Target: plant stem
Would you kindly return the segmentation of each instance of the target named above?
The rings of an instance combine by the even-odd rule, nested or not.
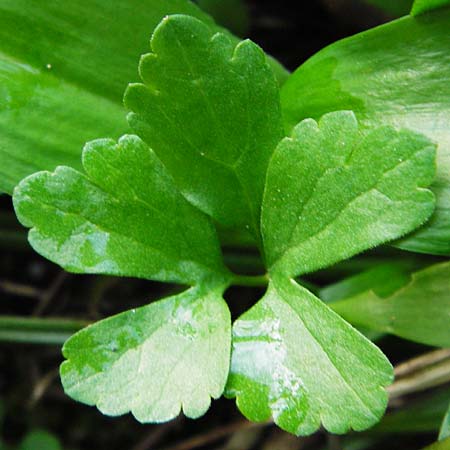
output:
[[[232,284],[237,286],[256,287],[264,287],[268,285],[269,279],[267,274],[259,275],[240,275],[234,274]]]
[[[450,382],[450,353],[445,350],[439,350],[420,356],[398,366],[395,371],[396,375],[396,381],[387,389],[389,394],[390,400],[396,399],[398,397],[421,391],[441,385]]]
[[[61,345],[73,334],[90,323],[89,322],[80,320],[71,320],[56,318],[28,318],[13,316],[2,316],[0,319],[0,342],[13,342],[37,344],[48,344]]]

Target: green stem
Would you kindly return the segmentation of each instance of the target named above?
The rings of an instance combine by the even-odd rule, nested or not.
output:
[[[61,345],[74,333],[88,325],[90,322],[79,320],[72,320],[56,318],[28,318],[13,316],[0,316],[0,342],[13,342],[37,344],[46,344]]]
[[[269,281],[269,278],[267,274],[250,276],[252,275],[241,275],[233,274],[232,285],[240,286],[253,287],[266,287]]]

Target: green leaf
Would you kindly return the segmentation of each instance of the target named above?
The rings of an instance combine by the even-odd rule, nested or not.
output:
[[[66,165],[79,169],[82,146],[85,142],[103,136],[116,138],[128,131],[122,104],[123,92],[128,83],[138,79],[136,67],[139,57],[147,48],[149,35],[166,14],[182,13],[195,16],[217,30],[223,30],[214,24],[210,17],[188,0],[129,0],[117,3],[106,0],[80,0],[68,3],[63,0],[53,0],[49,2],[31,2],[27,0],[3,0],[0,5],[0,192],[10,193],[22,178],[39,170],[52,170],[58,165]],[[286,70],[271,58],[270,62],[281,82],[286,79]]]
[[[310,434],[318,429],[321,423],[331,433],[345,433],[351,429],[362,430],[374,425],[383,414],[387,401],[387,394],[383,388],[393,380],[392,367],[382,352],[311,293],[291,280],[274,278],[271,282],[267,293],[263,299],[236,321],[233,327],[233,342],[231,372],[227,387],[227,395],[237,397],[237,405],[246,417],[255,421],[265,421],[272,415],[276,424],[285,430],[300,435]]]
[[[88,143],[83,153],[83,166],[88,176],[67,167],[58,167],[55,172],[40,172],[24,179],[14,191],[14,204],[18,218],[25,226],[30,227],[29,240],[35,250],[70,271],[84,273],[101,273],[193,284],[206,277],[227,277],[227,272],[223,265],[216,233],[209,219],[187,202],[178,191],[164,167],[153,152],[136,136],[124,136],[117,145],[113,140],[103,139]]]
[[[410,281],[410,271],[408,265],[397,262],[381,264],[355,275],[349,277],[320,289],[318,296],[326,303],[332,303],[344,299],[372,290],[378,295],[385,297],[390,295],[405,285]]]
[[[450,405],[449,405],[446,413],[441,426],[438,439],[442,440],[446,439],[450,437]]]
[[[434,175],[435,146],[422,136],[408,131],[396,131],[390,127],[380,127],[364,135],[360,133],[354,114],[345,110],[324,115],[318,124],[312,119],[305,120],[296,126],[291,137],[284,139],[277,148],[271,160],[268,171],[262,211],[262,232],[267,266],[273,271],[292,277],[325,267],[382,243],[395,239],[423,224],[434,210],[434,195],[426,187],[432,182]]]
[[[384,296],[371,291],[367,291],[331,304],[332,308],[340,315],[353,324],[388,333],[394,334],[407,339],[434,346],[450,347],[450,334],[449,330],[450,316],[450,298],[449,294],[450,278],[450,262],[444,262],[424,269],[412,274],[410,282],[392,295]]]
[[[450,0],[415,0],[412,6],[411,13],[414,16],[416,16],[445,6],[450,5]]]
[[[257,236],[259,232],[259,217],[261,200],[268,161],[282,134],[278,87],[264,54],[258,46],[247,40],[236,45],[224,34],[217,33],[195,18],[184,16],[172,16],[163,20],[155,31],[151,41],[152,53],[143,56],[140,65],[140,74],[145,84],[131,84],[125,95],[125,104],[132,112],[129,116],[129,122],[134,131],[152,148],[163,162],[188,200],[222,224],[228,227],[241,227],[249,229]]]
[[[291,128],[301,120],[308,117],[319,118],[324,114],[336,110],[349,109],[354,110],[362,126],[372,129],[388,123],[397,128],[407,128],[424,134],[439,144],[437,156],[437,176],[432,187],[437,199],[436,211],[431,220],[421,229],[398,244],[403,248],[415,251],[450,255],[450,126],[450,56],[448,41],[448,32],[450,24],[450,10],[442,10],[416,18],[407,17],[337,42],[319,52],[299,68],[284,85],[281,92],[282,106],[287,128]]]
[[[80,331],[66,342],[62,352],[68,360],[61,365],[62,382],[66,393],[75,399],[89,405],[96,405],[102,413],[115,416],[131,412],[139,422],[162,422],[175,418],[182,408],[186,417],[195,418],[201,416],[209,407],[211,398],[217,398],[222,394],[229,370],[231,328],[229,311],[221,296],[223,290],[222,286],[214,288],[193,288],[183,293],[137,309],[128,311],[101,321]]]
[[[38,429],[28,433],[20,445],[19,450],[61,450],[61,446],[58,439],[47,431]]]

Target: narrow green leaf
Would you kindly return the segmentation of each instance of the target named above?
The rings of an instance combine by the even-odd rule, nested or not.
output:
[[[319,124],[311,119],[306,119],[296,126],[291,137],[284,139],[277,148],[271,160],[268,171],[262,211],[262,233],[267,264],[271,271],[293,277],[325,267],[382,243],[395,239],[423,224],[434,210],[434,195],[426,187],[432,182],[434,175],[435,146],[422,136],[408,131],[396,131],[390,127],[380,127],[364,135],[359,132],[354,114],[345,110],[324,115]]]
[[[445,6],[450,5],[450,0],[415,0],[412,6],[411,13],[414,16],[416,16]]]
[[[227,396],[237,396],[237,405],[247,418],[257,421],[266,420],[272,415],[276,424],[287,431],[300,435],[310,434],[317,430],[321,423],[331,433],[345,433],[351,429],[362,430],[374,425],[381,417],[386,407],[387,395],[383,388],[393,380],[392,367],[382,352],[311,293],[291,280],[283,279],[273,279],[264,298],[234,323],[233,330],[233,342],[231,372],[227,387]]]
[[[64,356],[69,360],[61,365],[61,378],[66,393],[78,401],[91,405],[96,405],[102,413],[115,416],[130,412],[141,422],[163,422],[178,416],[181,408],[187,417],[194,418],[201,416],[209,407],[211,398],[217,398],[222,394],[229,370],[231,327],[229,311],[221,296],[223,287],[209,290],[205,288],[193,288],[181,294],[101,321],[82,330],[67,341],[63,349]]]
[[[35,250],[70,271],[84,273],[101,273],[194,284],[206,276],[228,276],[223,264],[218,241],[214,228],[209,219],[187,202],[177,190],[162,164],[151,150],[136,136],[124,136],[118,142],[106,139],[94,141],[88,144],[83,153],[83,166],[88,176],[67,167],[58,167],[55,172],[39,172],[23,180],[14,192],[14,204],[18,218],[25,226],[30,227],[29,240]]]
[[[382,332],[391,333],[410,340],[434,346],[450,347],[450,262],[437,264],[412,274],[410,282],[392,295],[384,296],[371,291],[367,291],[331,304],[333,309],[352,324],[362,326]]]
[[[450,405],[449,405],[446,413],[441,426],[438,439],[440,440],[444,440],[445,439],[450,438]]]
[[[258,46],[247,40],[236,45],[228,37],[213,30],[195,18],[184,16],[172,16],[163,20],[151,39],[152,53],[143,56],[140,65],[140,74],[145,84],[131,84],[125,95],[125,104],[132,112],[129,116],[130,125],[154,150],[163,162],[188,200],[227,227],[241,227],[249,229],[257,236],[259,232],[259,214],[265,174],[269,158],[282,135],[278,87],[264,54]]]
[[[322,50],[300,67],[282,87],[281,99],[287,127],[291,128],[301,120],[308,117],[319,118],[324,114],[336,110],[349,109],[354,110],[362,126],[372,129],[384,124],[389,124],[397,128],[407,128],[424,134],[439,144],[437,155],[437,176],[432,187],[437,199],[436,212],[426,226],[399,243],[402,248],[429,253],[450,255],[450,126],[450,61],[449,42],[450,10],[441,10],[417,18],[407,17],[340,41]]]

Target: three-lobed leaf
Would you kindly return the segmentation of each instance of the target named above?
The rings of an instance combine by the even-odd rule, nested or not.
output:
[[[60,368],[62,383],[66,393],[75,399],[90,405],[96,405],[103,414],[115,416],[131,412],[141,422],[162,422],[175,418],[182,410],[187,417],[195,418],[204,414],[209,407],[211,398],[218,398],[222,393],[228,376],[230,355],[231,329],[229,309],[222,298],[223,286],[193,287],[180,294],[143,307],[131,310],[103,320],[82,330],[68,340],[63,348],[63,354],[67,359]]]
[[[268,171],[262,211],[262,232],[267,266],[270,271],[284,274],[289,277],[296,276],[322,268],[382,243],[398,238],[424,223],[434,210],[434,195],[425,188],[433,182],[434,171],[435,146],[423,136],[407,131],[396,131],[389,127],[381,127],[366,134],[361,134],[354,113],[342,111],[327,114],[317,123],[311,119],[306,119],[295,127],[292,136],[283,140],[274,152]]]
[[[258,238],[261,200],[263,246],[271,280],[267,295],[235,323],[231,373],[227,393],[237,397],[238,406],[249,419],[264,420],[271,416],[281,427],[296,434],[309,434],[322,424],[333,433],[365,429],[377,421],[385,409],[387,396],[384,387],[392,380],[392,368],[383,353],[313,295],[290,278],[326,266],[388,240],[396,239],[424,222],[434,209],[433,195],[426,189],[434,175],[434,146],[423,136],[386,127],[362,134],[352,113],[344,111],[327,115],[318,123],[306,119],[272,153],[282,134],[277,85],[261,50],[248,40],[236,46],[226,35],[215,33],[195,18],[175,16],[165,19],[152,36],[152,54],[143,57],[140,69],[144,84],[130,86],[125,101],[131,110],[130,123],[154,151],[135,136],[126,136],[119,141],[101,140],[88,144],[82,156],[86,175],[64,166],[53,173],[42,172],[25,179],[15,191],[14,202],[20,220],[31,229],[30,242],[41,253],[71,271],[125,275],[197,285],[183,294],[102,321],[74,335],[63,348],[67,360],[60,369],[65,390],[73,397],[113,416],[131,411],[140,421],[163,421],[175,417],[181,409],[190,417],[199,417],[222,392],[229,369],[230,318],[221,294],[232,278],[222,261],[216,233],[207,213],[223,226],[247,228]]]
[[[297,69],[283,86],[281,92],[282,109],[287,128],[292,129],[300,120],[310,117],[317,119],[331,111],[347,109],[354,111],[362,127],[373,129],[385,124],[397,128],[406,128],[423,134],[438,144],[437,157],[437,175],[431,187],[437,198],[435,213],[426,225],[395,244],[409,250],[435,254],[450,255],[450,249],[450,127],[450,73],[448,69],[450,64],[449,39],[450,9],[446,8],[416,17],[406,17],[337,42],[320,51]]]
[[[131,84],[125,95],[125,104],[130,111],[129,122],[134,131],[156,152],[174,178],[182,193],[195,205],[226,227],[238,227],[250,229],[255,236],[259,235],[259,217],[265,174],[270,156],[283,134],[279,101],[278,85],[262,51],[257,45],[247,40],[236,45],[229,37],[213,30],[195,18],[184,16],[169,16],[157,27],[151,41],[152,53],[143,56],[140,65],[140,74],[145,84]]]
[[[36,251],[70,271],[84,273],[98,273],[131,276],[164,281],[172,281],[191,285],[206,277],[226,277],[228,273],[223,264],[217,236],[209,218],[195,208],[182,197],[164,167],[153,152],[137,136],[125,136],[117,142],[106,139],[88,143],[83,153],[83,165],[87,176],[68,167],[58,167],[54,173],[40,172],[25,179],[15,190],[14,203],[18,218],[24,225],[32,228],[29,234],[29,241]]]
[[[382,352],[311,293],[291,280],[284,278],[273,278],[262,300],[237,320],[233,327],[233,344],[230,376],[227,386],[227,396],[237,396],[237,404],[242,413],[251,420],[262,421],[273,415],[275,423],[285,430],[298,435],[312,434],[321,424],[332,433],[344,433],[351,429],[362,430],[376,423],[384,412],[387,401],[387,393],[383,390],[393,379],[392,367]]]

